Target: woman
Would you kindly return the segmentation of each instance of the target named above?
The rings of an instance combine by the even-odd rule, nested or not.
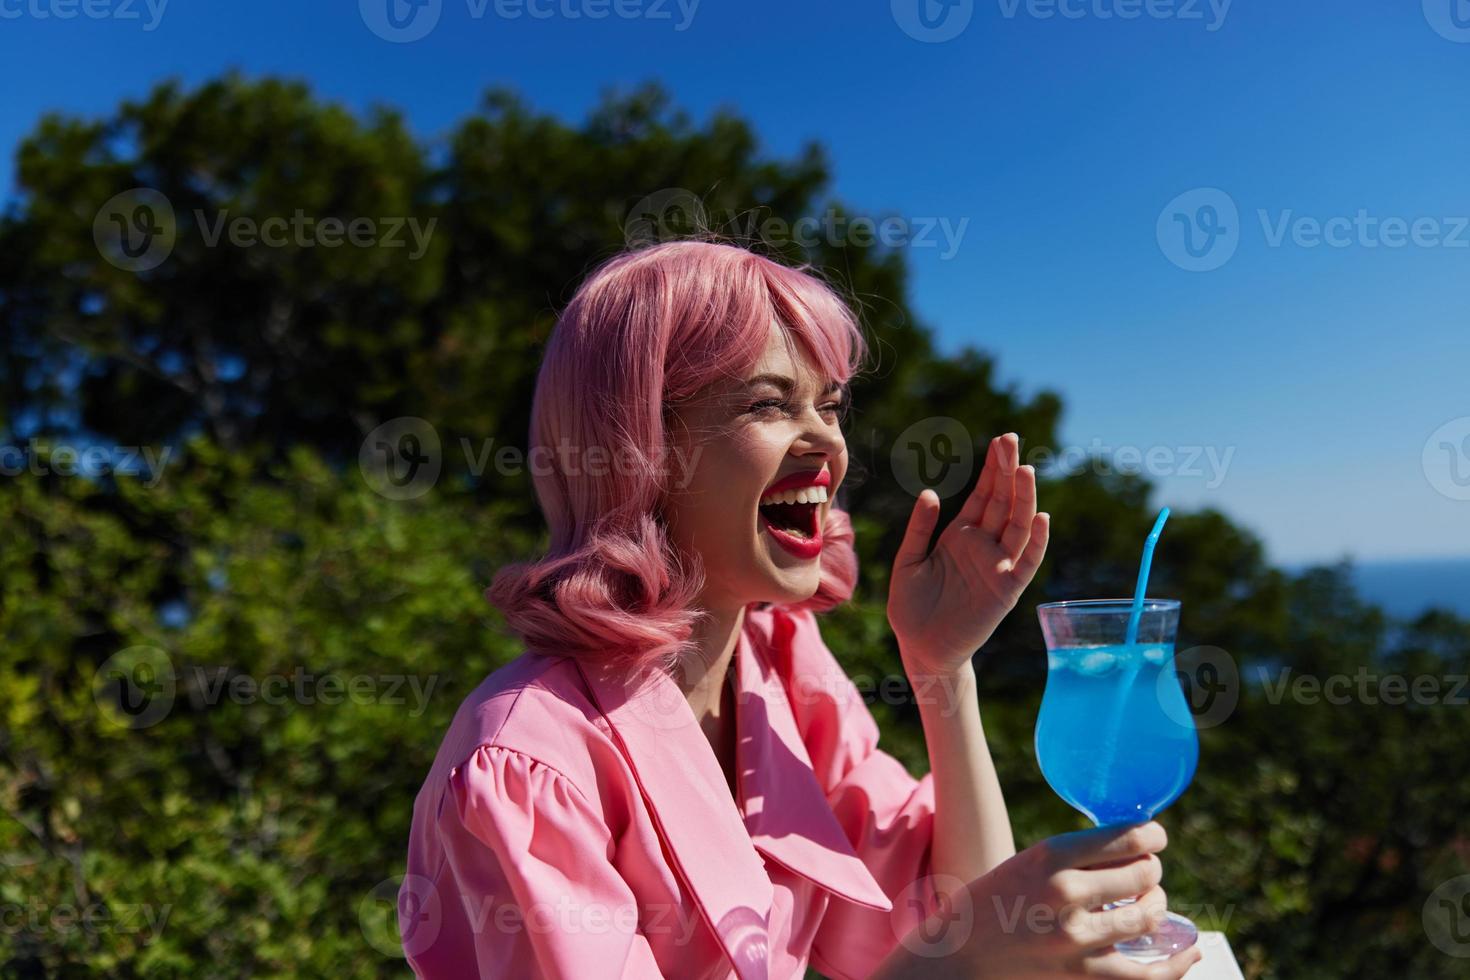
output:
[[[1034,470],[1020,465],[1014,433],[992,440],[978,486],[930,551],[940,506],[932,490],[919,495],[893,570],[887,613],[922,713],[932,771],[918,781],[880,748],[875,720],[822,640],[814,614],[850,598],[856,575],[850,520],[834,503],[849,463],[840,425],[848,383],[864,356],[863,341],[849,309],[818,279],[730,245],[679,241],[619,255],[589,276],[560,318],[548,345],[533,404],[530,462],[552,542],[544,560],[501,570],[488,593],[528,652],[490,676],[460,707],[415,804],[407,872],[399,897],[400,930],[409,962],[421,977],[800,977],[808,965],[828,976],[1046,976],[1179,977],[1199,956],[1193,949],[1145,968],[1110,951],[1112,942],[1146,932],[1161,912],[1159,825],[1062,835],[1017,854],[979,715],[971,658],[1013,606],[1045,555],[1049,518],[1037,512]],[[1137,905],[1107,911],[1103,903],[1137,896]]]

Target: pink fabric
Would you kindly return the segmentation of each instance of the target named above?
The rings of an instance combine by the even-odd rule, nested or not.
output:
[[[830,978],[866,977],[937,901],[929,877],[934,803],[932,777],[915,780],[896,759],[877,748],[878,729],[861,696],[826,647],[811,611],[749,610],[735,655],[738,793],[734,799],[713,752],[676,684],[663,674],[635,690],[624,676],[565,657],[525,655],[491,675],[460,707],[415,804],[406,874],[398,896],[401,937],[409,962],[420,977],[567,977],[789,978],[802,976],[808,963]]]

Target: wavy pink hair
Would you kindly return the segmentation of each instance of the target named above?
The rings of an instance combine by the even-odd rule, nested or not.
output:
[[[667,407],[736,372],[747,373],[765,348],[773,320],[825,377],[845,383],[858,371],[867,350],[852,311],[806,266],[791,268],[731,244],[681,240],[621,253],[597,268],[580,287],[553,329],[537,381],[531,416],[529,459],[550,458],[532,471],[537,498],[550,529],[550,551],[540,560],[505,566],[485,594],[530,649],[547,653],[618,659],[636,667],[670,667],[688,650],[692,627],[702,613],[692,605],[704,581],[698,556],[677,554],[667,536],[660,510],[670,476]],[[820,587],[801,607],[823,611],[850,599],[858,572],[851,521],[833,502],[823,529]],[[601,465],[564,466],[559,446],[583,453],[600,446]]]

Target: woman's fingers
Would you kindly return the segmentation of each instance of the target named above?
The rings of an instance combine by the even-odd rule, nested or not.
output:
[[[930,540],[940,512],[938,497],[933,490],[926,488],[920,494],[916,501],[903,538],[895,558],[895,566],[901,568],[924,561],[927,557]]]
[[[1049,540],[1050,519],[1048,514],[1043,512],[1034,516],[1030,533],[1025,549],[1013,567],[1013,573],[1024,585],[1034,576],[1044,557]]]
[[[1120,980],[1178,980],[1186,975],[1187,971],[1202,959],[1202,951],[1196,946],[1191,946],[1166,959],[1148,963],[1139,963],[1113,951],[1087,958],[1083,963],[1083,972],[1090,976],[1113,978]]]
[[[1162,826],[1154,820],[1142,824],[1106,826],[1058,835],[1044,842],[1054,871],[1070,868],[1085,868],[1093,865],[1116,862],[1163,850],[1167,844],[1167,835]]]
[[[993,490],[981,516],[978,525],[985,534],[997,538],[1010,516],[1014,495],[1016,476],[1019,460],[1019,439],[1013,432],[999,438],[995,460],[998,466]]]
[[[1145,895],[1157,887],[1162,879],[1162,864],[1154,854],[1145,854],[1126,863],[1110,865],[1103,868],[1071,869],[1057,873],[1057,879],[1062,885],[1065,900],[1070,904],[1089,909],[1098,908],[1106,904]]]
[[[994,490],[997,479],[997,471],[999,466],[997,448],[1003,437],[995,437],[989,443],[979,480],[964,504],[958,516],[958,525],[978,524]]]
[[[1014,566],[1030,539],[1033,521],[1037,512],[1037,487],[1034,467],[1028,465],[1017,468],[1013,485],[1014,495],[1009,519],[1004,526],[1000,541],[1001,549],[1007,560]]]

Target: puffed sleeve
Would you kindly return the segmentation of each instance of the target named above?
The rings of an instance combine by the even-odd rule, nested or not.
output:
[[[458,822],[459,828],[444,827],[446,862],[473,935],[474,964],[463,964],[455,976],[577,978],[593,977],[656,978],[661,976],[648,941],[639,929],[636,897],[612,863],[612,836],[598,809],[563,775],[520,752],[496,746],[481,746],[452,774],[440,822]]]
[[[789,621],[793,711],[817,777],[838,820],[859,857],[894,904],[891,914],[838,900],[830,903],[813,942],[812,967],[833,978],[866,978],[908,932],[936,910],[939,899],[930,876],[935,804],[932,773],[917,779],[895,758],[878,747],[879,728],[858,690],[823,641],[814,614],[807,610],[784,613]]]

